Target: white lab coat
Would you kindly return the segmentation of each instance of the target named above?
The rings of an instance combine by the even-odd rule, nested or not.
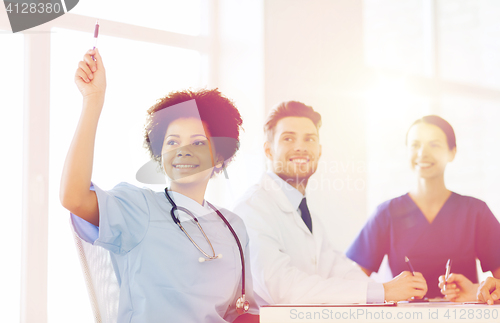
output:
[[[311,211],[311,215],[313,226],[313,235],[308,229],[298,212],[293,207],[278,183],[271,178],[268,174],[264,174],[259,184],[252,186],[237,203],[233,211],[244,220],[250,239],[250,247],[251,267],[254,285],[254,290],[267,304],[303,304],[326,303],[365,303],[367,299],[367,284],[373,281],[353,262],[342,253],[334,249],[325,234],[324,228],[317,216]]]

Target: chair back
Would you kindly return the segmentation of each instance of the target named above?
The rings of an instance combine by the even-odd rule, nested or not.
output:
[[[109,251],[99,246],[95,246],[81,239],[75,231],[73,225],[70,220],[70,225],[72,230],[77,250],[85,280],[91,304],[93,310],[95,323],[116,323],[117,319],[119,298],[119,286],[110,256]]]

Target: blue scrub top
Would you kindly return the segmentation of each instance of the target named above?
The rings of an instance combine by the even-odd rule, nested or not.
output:
[[[120,286],[120,296],[118,314],[118,322],[220,322],[233,321],[238,315],[235,309],[235,302],[241,295],[241,263],[239,250],[234,237],[219,216],[204,203],[205,207],[179,193],[169,192],[177,205],[185,207],[195,215],[213,246],[216,254],[222,254],[222,258],[201,263],[197,260],[203,255],[173,221],[170,214],[171,206],[164,193],[136,187],[127,183],[120,183],[109,191],[104,191],[95,185],[91,188],[96,192],[99,206],[100,226],[97,227],[72,214],[75,230],[82,239],[109,250]],[[192,239],[206,252],[211,256],[211,249],[199,229],[187,214],[180,212],[179,218]],[[242,220],[231,211],[220,209],[237,234],[244,249],[245,259],[249,259],[248,254],[248,237]],[[246,296],[252,307],[249,313],[258,314],[253,295],[249,260],[245,263],[246,273]]]
[[[363,267],[377,273],[384,256],[388,254],[389,264],[394,277],[409,268],[405,262],[405,255],[410,259],[415,271],[421,272],[426,280],[428,288],[427,297],[442,297],[438,285],[438,277],[445,274],[445,267],[448,259],[452,258],[452,272],[462,274],[475,283],[477,282],[476,257],[480,260],[483,271],[489,271],[500,267],[500,253],[498,249],[498,240],[500,236],[500,224],[485,203],[479,199],[452,193],[439,212],[433,222],[429,223],[421,211],[408,194],[396,198],[385,202],[378,206],[375,212],[365,225],[346,253],[348,257]]]

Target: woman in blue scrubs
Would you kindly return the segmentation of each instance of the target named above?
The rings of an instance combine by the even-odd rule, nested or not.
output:
[[[213,175],[222,171],[238,148],[238,138],[242,120],[234,104],[217,90],[171,92],[149,109],[145,132],[145,145],[152,158],[170,179],[168,190],[158,192],[124,183],[119,184],[107,192],[91,182],[95,135],[100,114],[103,106],[106,84],[105,69],[97,49],[86,53],[75,74],[75,82],[83,96],[83,106],[79,122],[64,165],[60,194],[61,204],[71,212],[74,228],[82,239],[109,250],[120,286],[118,322],[258,322],[257,310],[253,296],[249,261],[245,262],[246,298],[242,302],[242,263],[239,250],[248,256],[248,238],[242,219],[225,209],[218,209],[204,199],[207,183]],[[248,300],[250,307],[247,314],[241,315],[244,311],[236,308],[239,299],[239,306]],[[241,249],[237,245],[235,234],[239,238]],[[175,204],[178,211],[171,212]]]
[[[428,284],[428,291],[426,296],[430,298],[442,296],[438,284],[438,277],[444,273],[447,260],[452,259],[452,272],[463,274],[472,282],[477,283],[476,258],[480,259],[483,271],[491,271],[496,278],[500,277],[500,254],[496,248],[500,234],[500,224],[484,202],[475,198],[461,195],[451,191],[445,186],[444,175],[447,164],[453,161],[456,153],[456,141],[453,129],[449,123],[438,116],[431,115],[416,120],[407,132],[407,145],[409,161],[416,178],[414,188],[404,195],[380,204],[347,251],[347,256],[361,266],[368,275],[378,271],[383,257],[387,254],[392,274],[395,275],[408,268],[404,258],[409,257],[415,270],[422,273]]]

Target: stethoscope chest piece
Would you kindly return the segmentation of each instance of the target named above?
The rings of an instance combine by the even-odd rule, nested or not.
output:
[[[249,302],[245,300],[245,296],[244,294],[236,300],[236,309],[238,314],[240,315],[245,313],[248,312],[250,306]]]

